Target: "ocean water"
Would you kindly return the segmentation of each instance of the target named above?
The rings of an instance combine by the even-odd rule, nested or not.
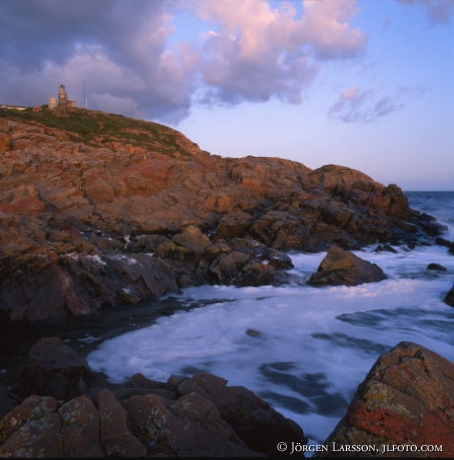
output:
[[[321,444],[343,416],[357,388],[379,356],[402,341],[416,342],[454,361],[454,309],[442,301],[454,282],[454,256],[441,246],[422,246],[412,250],[405,247],[395,247],[396,253],[374,251],[374,246],[354,253],[379,265],[389,277],[384,281],[351,287],[334,287],[314,288],[305,284],[326,254],[290,253],[294,266],[290,283],[282,286],[245,287],[209,286],[188,288],[166,299],[180,305],[174,312],[155,318],[147,325],[106,340],[94,336],[95,346],[87,355],[90,367],[107,374],[112,382],[121,383],[138,371],[152,379],[165,381],[172,374],[191,376],[198,372],[209,372],[226,378],[229,385],[244,385],[266,400],[277,410],[301,425],[312,444]],[[454,240],[454,192],[407,192],[411,206],[436,217],[448,227],[445,239]],[[432,262],[442,264],[447,271],[428,270],[427,265]]]

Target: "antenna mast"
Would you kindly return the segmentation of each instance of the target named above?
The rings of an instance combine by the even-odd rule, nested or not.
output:
[[[87,110],[87,100],[86,93],[85,84],[85,80],[84,78],[83,83],[84,97],[85,107]]]

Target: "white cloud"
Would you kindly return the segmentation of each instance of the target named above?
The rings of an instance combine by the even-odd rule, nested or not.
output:
[[[196,12],[205,20],[218,23],[219,30],[205,34],[204,59],[202,73],[204,82],[209,86],[208,95],[232,103],[245,99],[263,101],[275,97],[294,103],[301,103],[301,92],[311,85],[317,75],[318,65],[316,59],[326,59],[352,57],[363,51],[365,44],[365,36],[360,30],[350,28],[348,21],[354,17],[357,11],[356,0],[326,0],[322,2],[305,1],[303,15],[300,19],[295,7],[288,4],[274,10],[267,1],[259,0],[247,0],[223,2],[211,0],[198,0]]]

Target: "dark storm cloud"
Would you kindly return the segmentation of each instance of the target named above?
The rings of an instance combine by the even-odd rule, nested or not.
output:
[[[15,64],[20,67],[40,66],[43,60],[52,59],[62,62],[72,50],[77,42],[97,42],[109,30],[107,18],[114,7],[114,3],[108,0],[79,0],[75,1],[67,0],[42,0],[38,1],[20,0],[1,0],[0,5],[0,50],[2,59],[8,59],[10,63]]]
[[[188,108],[190,99],[189,82],[192,71],[191,50],[182,48],[180,52],[186,52],[190,55],[182,58],[177,51],[166,50],[165,41],[172,31],[171,17],[167,11],[176,1],[110,0],[1,0],[0,5],[0,69],[4,77],[0,97],[4,102],[32,105],[45,102],[56,90],[56,85],[63,81],[80,101],[83,80],[86,80],[90,98],[97,107],[139,116],[157,115],[173,112],[181,114]],[[4,101],[8,97],[15,100]]]

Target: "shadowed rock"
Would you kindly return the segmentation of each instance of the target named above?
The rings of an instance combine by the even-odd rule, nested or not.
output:
[[[198,374],[191,378],[173,376],[166,382],[154,382],[137,373],[124,385],[105,384],[89,369],[84,359],[57,338],[46,338],[38,341],[31,349],[29,362],[17,385],[18,389],[38,390],[40,394],[23,395],[23,400],[16,406],[3,407],[9,410],[0,422],[0,457],[104,457],[131,458],[151,456],[188,457],[261,457],[278,455],[276,444],[283,441],[304,443],[308,440],[299,426],[276,411],[266,402],[244,387],[229,387],[226,380],[210,374]]]
[[[23,367],[21,375],[14,390],[21,396],[35,395],[52,396],[58,399],[68,400],[86,393],[89,388],[102,384],[100,377],[90,369],[86,360],[70,347],[64,344],[60,338],[56,337],[42,338],[32,346],[27,363]]]

